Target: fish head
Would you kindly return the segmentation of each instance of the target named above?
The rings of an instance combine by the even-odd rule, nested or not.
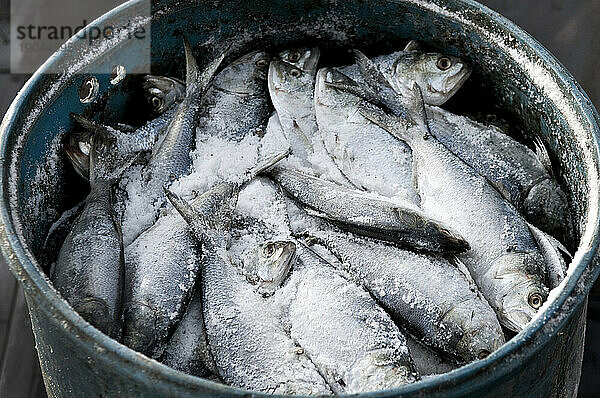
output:
[[[69,161],[75,170],[82,178],[87,179],[89,178],[89,157],[91,149],[91,132],[83,130],[85,131],[77,131],[73,133],[69,133],[65,138],[63,145],[64,151]]]
[[[445,319],[454,318],[448,323],[452,324],[461,325],[462,333],[457,336],[454,345],[456,352],[460,360],[468,362],[484,359],[505,343],[505,337],[495,314],[491,309],[488,312],[479,310],[469,300],[461,303],[453,303],[452,307],[444,317]]]
[[[544,283],[543,259],[539,256],[529,253],[510,252],[495,260],[492,266],[494,273],[494,280],[496,295],[494,299],[497,306],[497,311],[501,323],[511,330],[519,333],[531,321],[547,299],[549,290]]]
[[[417,83],[421,87],[424,100],[426,104],[439,106],[443,104],[455,94],[462,86],[471,73],[471,67],[459,58],[453,56],[436,53],[425,53],[412,51],[410,52],[402,53],[395,61],[392,66],[390,82],[396,91],[402,92],[406,91],[406,87],[412,87],[412,83]]]
[[[305,71],[293,65],[280,60],[271,61],[268,74],[268,84],[272,99],[275,103],[280,102],[288,102],[292,101],[296,102],[305,98],[307,93],[313,93],[314,77],[314,73]]]
[[[217,74],[212,83],[213,87],[232,93],[241,95],[256,96],[266,95],[266,87],[267,75],[271,58],[269,54],[264,51],[256,51],[245,55],[230,64]]]
[[[162,114],[168,109],[176,103],[181,101],[185,95],[185,86],[182,82],[172,78],[161,76],[146,75],[143,78],[142,86],[146,100],[152,111],[158,114]]]
[[[258,285],[260,292],[264,294],[271,294],[280,287],[287,276],[295,258],[296,250],[296,246],[294,242],[290,241],[272,241],[260,245],[254,250],[248,263],[245,268],[247,278],[249,282]]]
[[[318,47],[314,47],[312,48],[300,48],[283,51],[279,53],[279,58],[280,60],[296,67],[307,73],[311,73],[313,77],[316,74],[318,61],[320,57],[320,51]]]

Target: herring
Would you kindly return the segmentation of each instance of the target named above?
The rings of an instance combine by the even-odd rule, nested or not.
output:
[[[237,211],[247,217],[253,217],[256,221],[249,227],[246,221],[230,246],[229,252],[235,258],[244,242],[250,240],[249,235],[260,239],[275,240],[294,247],[296,252],[295,261],[292,267],[281,262],[272,264],[278,271],[274,274],[283,275],[291,268],[291,273],[282,287],[274,286],[272,300],[283,309],[283,319],[289,334],[316,366],[335,393],[356,392],[389,388],[418,380],[402,335],[393,322],[376,304],[362,287],[345,278],[342,272],[335,269],[305,246],[291,237],[288,208],[285,196],[274,183],[264,178],[259,178],[247,186],[240,194],[240,200],[254,198],[258,203],[252,206],[241,205]],[[246,277],[251,269],[244,266]],[[340,336],[347,336],[340,345]]]
[[[127,246],[155,221],[158,215],[156,209],[161,207],[164,202],[163,186],[168,185],[180,177],[188,173],[191,163],[190,153],[196,128],[196,119],[198,115],[202,98],[225,56],[224,52],[216,57],[202,72],[199,69],[188,41],[184,39],[184,47],[186,59],[186,95],[176,109],[166,128],[165,132],[161,139],[154,145],[150,159],[144,170],[143,177],[146,181],[144,200],[147,208],[153,208],[153,214],[142,222],[130,223],[128,217],[123,218],[128,227],[124,232],[124,242]]]
[[[83,210],[74,222],[73,227],[62,244],[51,280],[58,291],[83,318],[102,332],[114,338],[119,338],[121,331],[122,291],[124,275],[124,260],[121,228],[114,212],[113,203],[113,184],[131,160],[115,158],[114,137],[97,135],[92,136],[90,147],[90,192],[87,197]]]
[[[267,89],[267,73],[270,59],[270,55],[264,51],[257,51],[245,55],[228,65],[216,75],[204,97],[199,115],[197,145],[202,145],[201,140],[204,134],[232,139],[238,141],[250,134],[262,135],[270,110]],[[235,122],[231,123],[233,117]]]
[[[403,142],[394,138],[384,130],[361,115],[357,110],[362,98],[330,86],[331,82],[353,82],[346,75],[329,68],[322,68],[317,72],[314,98],[316,119],[321,137],[327,150],[340,170],[357,188],[378,193],[383,196],[411,201],[418,205],[419,199],[412,183],[412,154],[409,146]]]
[[[373,58],[373,62],[381,73],[387,78],[396,92],[404,94],[409,93],[414,81],[422,88],[424,102],[429,105],[442,105],[447,101],[460,89],[471,74],[472,68],[460,58],[440,53],[424,52],[417,41],[411,40],[402,51]],[[337,69],[357,82],[362,82],[362,77],[357,65],[352,65]]]
[[[396,248],[387,244],[331,230],[324,229],[305,232],[313,241],[322,244],[340,260],[342,268],[354,276],[395,319],[411,331],[421,342],[465,363],[484,358],[501,346],[505,342],[503,333],[495,313],[485,299],[479,295],[477,288],[457,267],[442,257],[428,256]]]
[[[154,113],[161,115],[166,111],[182,101],[185,96],[186,89],[184,83],[178,79],[170,77],[162,76],[145,75],[143,78],[142,86],[146,100]]]
[[[165,343],[184,313],[200,271],[201,255],[187,225],[176,212],[171,212],[160,218],[152,227],[142,233],[133,243],[126,247],[124,302],[123,339],[124,344],[151,357],[158,357],[162,354]],[[231,197],[237,198],[237,193],[241,186],[286,156],[287,152],[267,159],[248,172],[242,180],[237,182],[223,182],[214,187],[206,194],[200,195],[192,203],[195,208],[215,217],[219,217],[219,212],[227,208],[221,203]]]
[[[351,182],[344,176],[335,164],[327,151],[320,135],[315,115],[313,95],[314,95],[315,79],[320,52],[318,48],[302,48],[285,51],[279,54],[280,60],[273,60],[269,67],[268,84],[270,96],[274,106],[282,134],[291,146],[294,158],[299,160],[301,166],[314,169],[318,176],[335,181],[344,185],[352,186]],[[268,129],[278,127],[270,120]]]
[[[371,297],[362,287],[346,279],[326,261],[304,245],[300,244],[296,268],[285,288],[293,290],[289,311],[290,335],[303,349],[319,369],[335,393],[360,393],[388,389],[418,381],[419,377],[404,336],[389,316]]]
[[[465,117],[456,115],[435,106],[427,106],[428,123],[431,133],[452,152],[484,177],[531,222],[540,226],[542,230],[565,241],[570,240],[572,233],[572,222],[566,196],[552,175],[552,167],[547,150],[539,138],[535,140],[535,152],[510,137],[497,128],[484,126]],[[380,106],[382,105],[398,116],[406,112],[403,97],[407,96],[406,88],[401,88],[377,69],[376,60],[371,61],[359,51],[355,51],[357,62],[357,67],[360,71],[357,81],[367,80],[367,85],[355,84],[337,85],[337,87],[356,94]],[[424,102],[430,89],[429,82],[425,87],[421,80],[411,75],[406,75],[404,82],[409,85],[415,82],[423,88]]]
[[[200,212],[172,193],[167,192],[168,198],[190,226],[204,253],[202,260],[202,300],[208,345],[214,359],[219,376],[224,382],[237,387],[275,394],[312,395],[330,394],[331,390],[305,353],[297,347],[285,331],[279,319],[279,311],[271,305],[270,301],[258,294],[233,265],[227,253],[227,233],[237,198],[236,194],[210,202],[224,205],[223,209],[217,209],[218,217]]]
[[[429,217],[412,203],[381,199],[362,191],[354,190],[293,170],[285,169],[279,166],[272,169],[269,174],[285,191],[308,208],[310,213],[335,223],[338,227],[355,233],[396,243],[408,248],[431,252],[456,253],[468,250],[470,245],[448,226]]]
[[[485,179],[432,136],[428,127],[425,109],[419,85],[413,84],[413,93],[409,107],[412,121],[407,128],[407,121],[386,114],[378,108],[363,102],[361,113],[399,139],[405,140],[413,150],[415,179],[421,199],[421,208],[433,216],[451,225],[468,240],[472,250],[458,256],[466,266],[485,297],[496,312],[503,325],[517,332],[521,331],[534,316],[548,296],[548,288],[545,283],[545,266],[543,257],[524,219]]]

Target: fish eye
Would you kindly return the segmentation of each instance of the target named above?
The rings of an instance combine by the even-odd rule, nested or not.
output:
[[[540,308],[542,306],[543,302],[543,297],[538,293],[533,293],[531,294],[530,294],[528,299],[528,303],[532,308],[536,310]]]
[[[159,109],[162,107],[163,103],[162,99],[156,96],[153,96],[151,100],[151,104],[154,109]]]
[[[260,68],[265,68],[268,64],[268,60],[267,60],[263,58],[258,60],[254,63]]]
[[[291,62],[296,62],[300,60],[301,54],[297,51],[291,51],[288,55],[288,60]]]
[[[290,71],[290,75],[294,77],[298,78],[302,75],[302,71],[298,69],[293,69]]]
[[[479,351],[477,355],[477,358],[481,360],[486,358],[487,357],[491,354],[490,351],[483,349]]]
[[[263,252],[267,257],[271,257],[274,254],[275,250],[274,244],[270,243],[271,244],[268,244],[264,247]]]
[[[439,69],[443,71],[448,70],[452,65],[452,64],[451,60],[447,57],[440,57],[438,60],[436,65],[438,68]]]

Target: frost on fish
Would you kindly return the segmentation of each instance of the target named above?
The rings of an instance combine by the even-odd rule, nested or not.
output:
[[[344,175],[358,188],[375,192],[388,197],[396,197],[418,203],[419,199],[412,184],[412,154],[408,145],[392,136],[387,132],[362,116],[358,109],[360,98],[328,86],[325,82],[340,78],[339,74],[328,68],[322,68],[317,74],[314,102],[317,122],[326,149]]]
[[[300,250],[298,267],[284,288],[290,291],[288,319],[291,337],[300,345],[315,364],[336,393],[355,393],[388,389],[416,381],[419,377],[407,347],[405,338],[388,315],[371,297],[364,289],[343,277],[341,273],[330,266],[308,249]]]
[[[429,136],[425,111],[419,86],[414,85],[410,110],[416,117],[416,124],[407,129],[396,119],[375,108],[364,107],[360,110],[392,134],[406,140],[413,149],[415,178],[421,201],[421,208],[432,216],[450,225],[470,243],[471,250],[458,256],[468,269],[484,296],[496,312],[503,325],[517,332],[522,330],[540,308],[548,295],[548,289],[544,282],[545,268],[543,258],[525,220],[509,202],[483,177],[449,150],[434,137]]]
[[[159,357],[164,343],[176,324],[182,317],[198,275],[200,260],[199,249],[184,220],[175,211],[161,218],[130,245],[126,247],[125,254],[126,265],[124,303],[124,325],[123,340],[126,345],[149,356]]]
[[[166,365],[189,374],[201,377],[206,377],[217,373],[212,356],[209,350],[205,330],[202,303],[201,299],[202,295],[200,289],[195,289],[192,295],[190,302],[184,315],[165,347],[164,352],[159,360]]]
[[[483,125],[463,116],[456,115],[436,107],[427,107],[428,117],[432,134],[450,150],[476,171],[486,177],[503,196],[519,209],[526,219],[546,232],[562,241],[569,241],[572,233],[572,222],[566,195],[552,176],[537,154],[524,145],[513,139],[496,127]]]
[[[212,353],[221,379],[231,385],[251,390],[277,394],[314,395],[331,393],[330,389],[306,354],[296,345],[286,332],[281,322],[281,312],[271,301],[257,294],[254,289],[236,269],[233,265],[223,258],[214,259],[222,254],[208,253],[204,256],[203,285],[204,315],[209,346]]]
[[[488,355],[504,343],[504,337],[494,311],[479,294],[476,287],[452,264],[442,258],[420,254],[399,249],[389,245],[343,233],[324,231],[310,231],[309,234],[321,242],[343,262],[344,269],[357,278],[390,314],[409,329],[426,344],[467,362],[482,358]]]

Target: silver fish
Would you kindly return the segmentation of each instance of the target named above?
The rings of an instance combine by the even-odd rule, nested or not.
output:
[[[146,100],[154,113],[161,114],[182,101],[185,96],[186,88],[185,83],[176,78],[161,76],[145,75],[143,78],[142,86]]]
[[[152,227],[145,231],[130,245],[125,248],[125,273],[123,339],[124,344],[137,351],[153,357],[160,357],[166,341],[183,315],[199,273],[201,255],[187,225],[176,212],[171,212],[160,218]],[[194,207],[214,217],[229,217],[219,212],[227,208],[221,203],[231,197],[236,198],[240,187],[287,155],[283,153],[267,159],[248,172],[246,176],[237,182],[222,182],[206,193],[193,200]]]
[[[149,217],[144,221],[136,222],[130,220],[126,212],[124,219],[124,244],[128,245],[153,223],[157,217],[158,210],[166,200],[164,196],[163,187],[171,183],[180,177],[188,173],[191,163],[190,151],[192,146],[196,128],[196,118],[199,113],[201,101],[217,69],[226,55],[223,53],[215,58],[203,71],[199,70],[190,45],[187,40],[183,40],[186,58],[186,92],[185,97],[176,109],[166,128],[164,135],[153,147],[151,157],[143,172],[146,183],[146,189],[144,199],[144,205],[138,204],[137,206],[154,210],[154,217]]]
[[[160,362],[177,370],[199,377],[206,377],[217,374],[217,369],[209,349],[205,330],[202,303],[202,295],[200,283],[198,283],[193,293],[185,313],[165,347],[164,351],[160,359]],[[195,251],[200,251],[196,247]]]
[[[381,73],[387,78],[396,92],[404,94],[409,93],[414,81],[422,88],[424,102],[429,105],[442,105],[458,91],[471,74],[472,68],[460,58],[440,53],[429,53],[422,51],[418,42],[411,40],[403,50],[390,54],[374,57],[373,62]],[[362,82],[362,76],[357,65],[351,65],[337,69],[341,72],[357,82]]]
[[[341,228],[358,234],[397,243],[409,248],[433,252],[461,252],[469,249],[469,244],[449,227],[432,219],[410,202],[391,201],[375,197],[365,192],[349,189],[294,170],[285,169],[277,166],[269,174],[289,194],[309,209],[309,213],[331,221]]]
[[[427,125],[426,112],[419,87],[416,83],[413,87],[412,103],[409,107],[414,123],[407,128],[406,120],[387,115],[378,108],[365,104],[361,108],[361,113],[400,139],[404,140],[412,147],[414,160],[414,173],[421,200],[422,209],[452,226],[468,241],[472,249],[466,253],[459,255],[489,303],[495,310],[503,325],[510,329],[519,332],[532,319],[547,297],[549,288],[544,283],[545,267],[544,260],[524,218],[485,179],[432,136]]]
[[[430,131],[441,143],[489,181],[504,197],[517,207],[528,221],[541,226],[543,230],[566,241],[570,240],[572,233],[572,223],[566,195],[552,176],[552,166],[545,146],[538,138],[535,142],[536,152],[519,143],[497,128],[482,125],[462,116],[455,115],[437,107],[429,106],[427,110]],[[356,50],[357,67],[360,71],[360,81],[366,80],[367,86],[355,85],[336,86],[363,97],[380,106],[382,105],[397,115],[405,115],[406,109],[403,99],[406,95],[406,90],[399,90],[377,67],[376,62],[371,60]],[[406,83],[411,84],[408,74]],[[418,85],[423,83],[416,78]]]
[[[407,347],[405,338],[389,316],[371,297],[363,288],[349,281],[318,255],[300,244],[296,268],[285,288],[293,290],[290,300],[289,319],[291,337],[300,345],[319,369],[335,393],[358,393],[388,389],[417,381],[419,377]]]
[[[89,159],[90,139],[96,133],[115,136],[117,142],[113,149],[118,151],[120,157],[126,157],[136,153],[150,151],[174,114],[176,108],[170,108],[158,117],[147,122],[142,126],[132,131],[125,131],[121,128],[115,128],[98,123],[81,115],[71,114],[74,119],[84,130],[68,134],[64,143],[64,149],[67,156],[77,173],[83,178],[87,180],[89,176]]]
[[[436,138],[475,170],[487,178],[501,194],[515,206],[528,221],[539,226],[542,230],[566,242],[570,240],[572,233],[572,222],[567,197],[552,175],[552,169],[548,155],[543,143],[536,141],[536,153],[493,126],[484,126],[465,117],[457,116],[436,107],[428,107],[429,128]]]
[[[220,214],[229,213],[229,218],[215,218],[207,214],[202,214],[173,194],[168,194],[169,199],[189,224],[204,253],[202,261],[202,300],[208,345],[214,359],[220,378],[228,384],[249,390],[279,394],[309,395],[330,394],[331,390],[314,365],[286,333],[280,321],[280,312],[271,300],[264,298],[255,292],[254,288],[232,264],[227,251],[227,241],[226,232],[231,221],[231,214],[236,201],[236,195],[231,195],[227,201],[219,200],[227,209]]]
[[[216,75],[203,99],[198,124],[198,131],[221,137],[233,139],[238,141],[248,134],[255,133],[261,135],[264,130],[267,119],[270,113],[270,107],[267,97],[267,73],[270,59],[270,55],[263,51],[257,51],[245,55],[233,62]],[[196,141],[203,137],[200,133]],[[199,141],[196,145],[202,145]]]
[[[124,261],[121,229],[113,209],[112,186],[127,165],[127,158],[121,163],[121,159],[114,159],[114,137],[96,135],[92,138],[90,150],[90,190],[84,208],[75,221],[60,250],[54,271],[51,276],[54,286],[79,314],[91,324],[113,338],[119,338],[122,304],[122,292],[124,273]]]
[[[283,59],[296,59],[296,66],[280,60],[273,60],[269,65],[268,83],[269,93],[285,135],[291,146],[293,154],[308,163],[310,154],[314,151],[313,146],[313,137],[318,128],[314,114],[313,101],[314,86],[317,64],[320,54],[318,48],[302,49],[287,52]]]
[[[342,174],[331,158],[318,131],[318,127],[315,115],[313,98],[317,65],[320,53],[318,48],[301,48],[280,53],[280,60],[271,61],[268,78],[269,92],[276,111],[283,135],[291,146],[294,158],[298,160],[300,165],[314,170],[318,176],[346,185],[351,185],[350,181]]]
[[[321,68],[317,74],[314,98],[316,118],[321,136],[327,150],[341,171],[356,187],[388,197],[395,197],[419,204],[419,199],[412,182],[412,155],[409,146],[403,142],[394,138],[390,134],[361,115],[358,108],[362,98],[333,87],[329,84],[336,82],[352,84],[353,81],[341,73],[329,68]]]
[[[323,230],[319,231],[308,231],[308,235],[331,251],[342,263],[343,268],[361,282],[384,308],[398,321],[404,325],[423,343],[448,354],[462,362],[469,362],[486,357],[504,343],[504,336],[493,309],[477,292],[477,287],[451,263],[441,257],[429,256],[399,249],[383,243],[333,231]]]
[[[301,243],[294,244],[297,254],[291,275],[281,288],[273,287],[273,299],[288,314],[286,323],[291,336],[317,367],[335,393],[366,391],[383,389],[408,383],[418,379],[401,333],[393,322],[363,288],[345,279],[343,275]],[[241,205],[238,211],[246,216],[255,217],[260,221],[256,224],[260,229],[267,228],[266,237],[272,240],[274,236],[283,244],[293,245],[294,241],[290,236],[288,209],[284,196],[272,182],[257,178],[240,193],[241,202],[247,202],[251,199],[257,204],[250,206]],[[284,275],[289,268],[275,263],[276,275]],[[255,234],[251,229],[239,231],[243,241],[248,239],[248,233]],[[238,251],[232,241],[229,253]]]

